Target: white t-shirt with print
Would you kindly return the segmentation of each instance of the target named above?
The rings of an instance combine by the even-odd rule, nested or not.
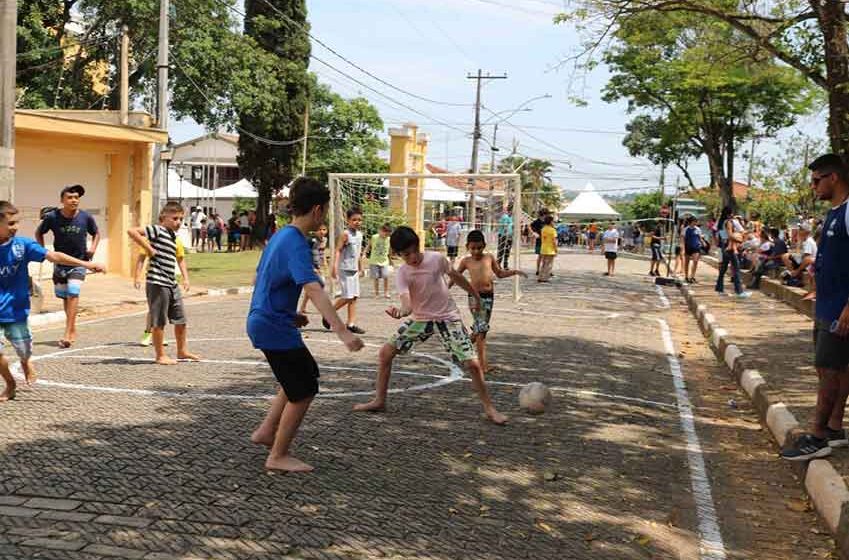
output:
[[[618,241],[620,237],[619,231],[616,229],[605,231],[602,236],[602,240],[604,245],[604,252],[611,252],[615,253],[618,252]]]

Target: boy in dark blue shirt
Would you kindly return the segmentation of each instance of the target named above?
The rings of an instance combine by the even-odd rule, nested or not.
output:
[[[793,461],[802,461],[830,455],[832,448],[849,446],[849,439],[843,426],[843,418],[849,391],[849,215],[847,199],[849,195],[849,170],[839,155],[829,154],[819,157],[808,166],[811,171],[811,184],[819,200],[829,201],[832,207],[825,218],[815,263],[816,279],[816,304],[814,329],[815,365],[820,380],[812,432],[799,436],[791,447],[780,452],[783,458]]]
[[[36,377],[30,361],[32,350],[32,337],[28,324],[28,319],[30,307],[28,263],[47,260],[55,264],[80,267],[97,272],[106,272],[103,265],[79,260],[60,252],[48,251],[33,239],[22,237],[15,237],[18,227],[19,215],[17,208],[7,201],[0,201],[0,332],[15,350],[20,359],[21,367],[28,384],[34,383]],[[15,399],[16,382],[11,374],[7,358],[0,352],[0,375],[5,382],[5,389],[0,395],[0,402]],[[4,345],[0,340],[0,351]]]
[[[272,447],[265,464],[266,469],[293,472],[308,472],[314,468],[290,454],[290,447],[301,422],[318,390],[319,368],[302,338],[300,328],[308,323],[307,316],[296,312],[302,289],[349,350],[358,352],[364,343],[350,331],[339,317],[326,293],[314,266],[311,248],[306,236],[308,232],[317,230],[324,222],[330,197],[329,190],[318,181],[300,177],[289,190],[292,222],[273,236],[264,250],[257,268],[256,280],[247,321],[247,333],[254,346],[264,353],[281,388],[276,395],[264,420],[252,434],[251,441]]]

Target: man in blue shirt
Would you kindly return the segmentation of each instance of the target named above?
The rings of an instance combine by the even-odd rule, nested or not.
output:
[[[18,228],[19,216],[17,208],[7,201],[0,201],[0,334],[12,345],[20,359],[21,368],[29,385],[35,381],[35,374],[30,361],[32,350],[32,337],[28,324],[30,304],[28,263],[47,260],[55,264],[83,267],[96,272],[105,272],[105,267],[99,264],[82,261],[60,252],[48,251],[33,239],[15,236]],[[5,382],[5,389],[0,395],[0,402],[15,399],[16,382],[11,374],[7,358],[0,352],[0,376]],[[5,342],[0,338],[0,351],[2,351]]]
[[[35,240],[44,247],[44,234],[51,231],[54,237],[53,246],[55,250],[66,254],[80,261],[89,261],[95,253],[100,240],[100,236],[96,222],[90,214],[79,209],[80,199],[86,192],[82,185],[73,185],[62,188],[60,195],[62,206],[45,214],[35,233]],[[57,265],[54,269],[53,280],[55,288],[55,295],[62,300],[66,317],[66,326],[64,335],[59,342],[60,347],[68,349],[76,339],[76,319],[81,286],[86,276],[85,267]],[[93,238],[90,248],[87,243],[89,234]]]
[[[313,265],[311,248],[306,235],[323,225],[327,213],[330,194],[326,187],[313,179],[299,178],[290,189],[290,207],[293,221],[274,235],[264,250],[257,268],[256,280],[247,321],[247,333],[253,345],[264,353],[281,388],[276,395],[264,420],[251,436],[253,442],[272,447],[265,464],[266,469],[294,472],[308,472],[314,468],[290,454],[290,447],[301,422],[318,390],[319,368],[302,338],[300,328],[308,323],[307,317],[296,312],[302,289],[329,324],[331,328],[350,351],[359,351],[364,343],[349,330],[339,317],[325,291]]]
[[[502,214],[498,223],[498,234],[497,261],[502,268],[509,269],[509,259],[513,241],[513,234],[514,222],[511,213],[511,209],[507,208]]]
[[[817,159],[808,166],[811,171],[811,184],[819,200],[830,202],[831,207],[824,221],[815,263],[816,279],[816,304],[814,329],[815,363],[819,379],[819,387],[812,433],[801,435],[791,447],[782,451],[782,457],[794,461],[803,461],[829,455],[833,447],[849,446],[849,439],[843,427],[843,418],[849,391],[849,214],[847,210],[849,194],[849,169],[838,155],[828,154]]]

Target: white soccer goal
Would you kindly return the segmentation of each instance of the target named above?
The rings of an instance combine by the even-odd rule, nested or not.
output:
[[[451,173],[399,174],[393,173],[375,174],[339,173],[329,175],[329,187],[331,192],[329,226],[330,234],[329,247],[331,258],[335,256],[336,237],[346,228],[347,210],[356,207],[363,212],[363,229],[366,239],[385,223],[395,226],[406,225],[414,229],[422,239],[425,249],[444,250],[436,233],[447,216],[460,220],[462,227],[461,247],[465,246],[465,235],[473,229],[480,229],[486,237],[488,248],[495,254],[499,245],[499,219],[506,209],[511,212],[513,220],[509,249],[512,268],[520,268],[520,234],[523,216],[521,205],[521,182],[518,174],[457,174]],[[513,300],[518,301],[521,296],[518,277],[513,277]]]

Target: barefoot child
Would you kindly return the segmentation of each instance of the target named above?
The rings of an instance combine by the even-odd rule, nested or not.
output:
[[[5,201],[0,201],[0,332],[13,348],[18,355],[27,384],[32,384],[36,377],[30,359],[32,352],[32,337],[28,324],[28,317],[30,308],[28,263],[47,260],[53,263],[70,267],[81,267],[96,272],[105,272],[105,267],[100,264],[79,260],[61,252],[49,251],[32,239],[24,237],[16,237],[19,220],[19,212],[15,206]],[[5,388],[0,395],[0,402],[15,399],[16,383],[10,372],[8,359],[0,353],[0,375],[5,383]],[[0,350],[4,346],[0,340]]]
[[[176,240],[176,256],[181,278],[177,279],[182,281],[184,291],[188,292],[189,288],[188,277],[188,273],[185,262],[185,249],[183,244],[179,237]],[[142,285],[140,279],[141,274],[144,269],[144,265],[147,259],[146,253],[140,249],[134,271],[134,288],[141,289]],[[146,314],[146,327],[140,342],[141,346],[147,347],[151,346],[153,342],[152,336],[152,329],[150,313]],[[163,341],[164,346],[168,346],[167,341]]]
[[[401,300],[401,308],[391,307],[385,312],[395,319],[413,315],[379,351],[379,365],[375,398],[371,401],[354,407],[354,411],[384,411],[393,361],[397,355],[409,352],[416,343],[425,341],[438,331],[444,346],[455,362],[461,363],[470,374],[474,389],[478,394],[487,417],[496,424],[504,424],[508,419],[498,412],[490,399],[481,368],[466,330],[461,320],[459,311],[450,294],[444,276],[448,275],[451,280],[474,299],[473,310],[480,306],[480,300],[476,291],[463,275],[452,268],[447,258],[440,253],[430,251],[420,252],[419,237],[411,228],[402,226],[393,231],[390,240],[391,249],[406,263],[398,269],[396,276],[397,290]]]
[[[307,325],[307,317],[295,312],[302,288],[350,352],[363,348],[363,342],[348,329],[337,314],[315,271],[306,233],[314,230],[324,221],[330,197],[329,190],[319,182],[309,178],[298,178],[292,186],[290,192],[291,224],[278,231],[270,240],[258,264],[256,281],[247,322],[247,332],[254,346],[264,353],[281,388],[276,395],[264,420],[252,434],[251,441],[272,447],[265,464],[266,469],[306,473],[314,468],[290,454],[290,447],[300,425],[318,389],[319,368],[303,341],[299,327]]]
[[[355,334],[362,334],[366,332],[355,324],[357,301],[360,295],[360,277],[362,273],[361,253],[363,244],[363,234],[360,230],[363,220],[362,211],[357,208],[347,210],[347,229],[342,232],[337,241],[335,258],[332,264],[331,277],[338,281],[342,293],[333,306],[337,311],[347,306],[348,329]],[[331,327],[325,318],[322,325],[327,329]]]
[[[380,280],[383,279],[384,298],[390,299],[389,286],[390,265],[389,248],[389,237],[393,228],[388,224],[384,224],[377,233],[372,236],[370,241],[369,266],[369,273],[373,280],[375,298],[380,296],[379,291]]]
[[[201,359],[196,355],[189,352],[187,346],[187,328],[181,292],[176,280],[177,260],[177,238],[176,233],[180,228],[184,215],[183,207],[177,202],[169,202],[161,210],[159,224],[129,229],[127,235],[151,257],[146,277],[146,292],[157,365],[175,365],[177,361],[167,356],[164,347],[164,330],[169,320],[174,326],[177,348],[177,358],[195,361]],[[188,276],[183,276],[184,289],[188,290]]]
[[[484,252],[486,246],[484,234],[479,230],[472,230],[467,236],[467,249],[470,255],[462,258],[456,271],[461,274],[468,270],[471,284],[480,296],[480,305],[474,311],[475,300],[471,294],[468,298],[474,320],[472,331],[471,340],[475,343],[479,362],[484,373],[488,373],[492,370],[488,365],[486,354],[486,337],[490,327],[489,325],[494,303],[494,288],[493,277],[506,278],[517,275],[527,278],[525,273],[517,270],[503,269],[492,255]]]

